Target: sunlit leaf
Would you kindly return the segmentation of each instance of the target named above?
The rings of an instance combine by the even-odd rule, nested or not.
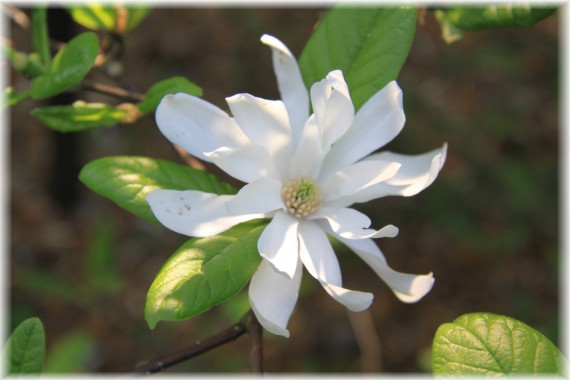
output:
[[[121,207],[144,219],[157,223],[158,222],[145,199],[150,192],[156,189],[189,190],[196,190],[219,194],[233,194],[237,191],[231,186],[218,179],[215,175],[185,166],[162,160],[140,157],[117,156],[119,157],[106,157],[88,163],[80,172],[79,178],[84,184],[97,193],[112,200]]]
[[[83,5],[70,7],[69,10],[73,19],[79,24],[87,28],[94,30],[103,30],[112,31],[120,34],[129,31],[135,27],[147,16],[150,11],[150,7],[146,5],[127,5],[129,6],[97,3],[91,3]]]
[[[217,236],[190,240],[178,249],[165,264],[150,287],[147,297],[145,312],[145,317],[150,327],[154,328],[157,322],[163,320],[171,321],[189,318],[205,311],[237,294],[249,280],[257,268],[261,260],[257,247],[257,242],[266,222],[253,221],[241,224]]]
[[[356,109],[389,82],[396,79],[400,70],[408,55],[415,31],[416,17],[416,9],[409,7],[359,7],[349,8],[338,6],[329,12],[319,25],[302,52],[299,63],[304,80],[307,87],[322,79],[333,69],[341,69],[348,84],[351,96]]]
[[[177,93],[181,92],[196,96],[202,96],[202,89],[184,77],[173,77],[154,84],[147,92],[143,102],[137,104],[137,106],[141,112],[145,113],[153,111],[156,109],[161,100],[165,95]]]
[[[450,21],[446,12],[441,10],[436,10],[434,14],[437,21],[439,22],[441,30],[441,34],[442,38],[446,43],[450,44],[457,41],[461,40],[463,37],[463,32],[458,28]]]
[[[433,372],[437,376],[451,377],[461,375],[498,376],[532,374],[553,374],[562,375],[565,367],[565,361],[560,352],[552,342],[539,332],[520,321],[504,316],[487,313],[473,313],[461,316],[451,323],[447,323],[440,326],[437,331],[433,342],[432,361]]]
[[[482,7],[459,7],[445,10],[446,17],[452,24],[461,29],[466,30],[475,30],[500,27],[508,27],[512,26],[527,27],[533,25],[537,22],[553,14],[557,8],[536,7],[529,4],[518,4],[514,5],[506,4],[499,4],[497,5],[489,5]]]
[[[63,48],[58,52],[51,63],[49,71],[47,74],[39,76],[33,79],[31,89],[33,98],[37,99],[41,99],[53,96],[65,90],[81,81],[90,70],[94,62],[99,50],[99,42],[97,36],[91,32],[87,32],[79,35],[74,38]]]
[[[60,132],[74,132],[88,129],[113,126],[120,122],[125,117],[126,112],[105,104],[97,103],[87,103],[82,101],[78,101],[70,105],[62,105],[37,108],[31,111],[31,114],[43,124],[50,128]]]
[[[7,107],[14,105],[31,97],[31,92],[29,91],[20,92],[18,93],[14,92],[13,88],[11,87],[6,88],[6,89],[4,93],[4,97],[2,106],[4,107],[9,106]]]
[[[43,325],[39,318],[34,317],[25,320],[16,327],[7,342],[5,348],[6,368],[6,373],[11,374],[27,374],[40,373],[44,364],[45,354],[45,335]]]

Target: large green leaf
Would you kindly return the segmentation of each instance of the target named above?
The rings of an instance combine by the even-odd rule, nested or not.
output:
[[[299,64],[305,83],[309,87],[326,76],[333,69],[341,69],[348,84],[352,99],[356,109],[360,108],[371,96],[397,77],[401,67],[406,60],[415,33],[416,9],[411,7],[383,8],[369,8],[365,7],[347,8],[337,6],[328,13],[308,42],[300,57]]]
[[[5,348],[7,366],[6,371],[9,374],[22,374],[41,373],[45,358],[45,335],[43,325],[39,318],[34,317],[25,320],[16,327],[9,338]]]
[[[49,375],[53,374],[72,373],[83,373],[89,370],[88,366],[95,349],[96,342],[91,335],[84,331],[78,330],[67,333],[50,347],[50,350],[47,356],[44,373]]]
[[[50,128],[60,132],[75,132],[95,128],[112,126],[120,122],[126,116],[126,112],[105,104],[97,103],[86,103],[82,101],[78,101],[70,105],[62,105],[42,107],[32,110],[31,114],[39,120],[43,124]]]
[[[69,8],[70,13],[74,21],[87,28],[95,30],[106,30],[118,33],[123,33],[137,26],[147,15],[150,11],[150,7],[143,5],[130,6],[116,5],[106,5],[99,3],[92,3],[79,6],[73,6]]]
[[[167,161],[142,157],[117,156],[102,158],[89,163],[80,171],[79,178],[84,184],[97,193],[112,200],[121,207],[144,219],[158,223],[145,199],[150,192],[157,189],[188,190],[197,190],[205,192],[220,194],[235,194],[235,188],[220,180],[214,175],[186,166],[177,164]]]
[[[525,27],[533,25],[537,22],[553,14],[557,8],[532,7],[528,4],[512,5],[508,4],[500,5],[488,5],[484,7],[463,7],[453,8],[445,10],[447,20],[458,28],[465,30],[475,30],[500,27],[516,26]]]
[[[508,317],[489,313],[474,313],[461,316],[451,323],[442,324],[437,331],[433,342],[432,361],[433,374],[440,376],[474,375],[497,376],[503,376],[515,374],[562,374],[564,367],[564,358],[554,344],[538,331],[519,321]]]
[[[63,48],[56,55],[50,65],[49,72],[33,79],[31,89],[32,97],[36,99],[43,99],[57,94],[76,84],[84,78],[91,68],[94,63],[99,50],[99,42],[97,36],[91,32],[87,32],[79,35],[74,38]]]
[[[181,320],[197,315],[226,300],[238,293],[249,280],[257,268],[261,260],[257,248],[257,242],[266,222],[254,221],[241,224],[217,236],[190,240],[179,248],[165,264],[150,287],[146,300],[145,317],[150,327],[154,328],[157,322],[163,320]]]
[[[196,96],[202,96],[202,89],[184,77],[173,77],[162,81],[155,84],[149,89],[145,95],[144,101],[137,104],[137,107],[144,113],[154,111],[157,107],[162,98],[166,95],[181,92]]]

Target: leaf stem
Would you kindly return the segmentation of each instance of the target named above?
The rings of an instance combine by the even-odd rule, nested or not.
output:
[[[103,84],[94,82],[87,80],[83,80],[83,89],[107,95],[113,96],[117,98],[131,102],[142,102],[144,99],[144,95],[139,93],[128,91],[121,88]]]
[[[148,374],[159,372],[187,360],[200,355],[219,346],[237,339],[247,331],[246,325],[242,320],[236,324],[225,330],[204,340],[195,342],[192,346],[181,350],[175,353],[161,357],[145,365],[135,368],[134,372]]]

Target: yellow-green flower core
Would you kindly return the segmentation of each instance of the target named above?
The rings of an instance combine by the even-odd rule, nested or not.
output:
[[[308,179],[304,177],[289,180],[284,183],[282,190],[282,198],[287,208],[288,213],[298,218],[305,217],[317,211],[321,206],[320,196],[318,186],[314,183],[313,179]]]

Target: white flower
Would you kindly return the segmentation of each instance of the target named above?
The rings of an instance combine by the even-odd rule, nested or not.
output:
[[[412,196],[433,183],[445,160],[446,146],[418,156],[409,156],[388,152],[372,153],[392,140],[402,130],[405,120],[402,105],[402,93],[395,81],[391,82],[367,101],[356,114],[342,72],[337,70],[330,72],[325,79],[313,85],[309,94],[305,87],[296,61],[286,46],[274,37],[264,35],[260,40],[272,49],[274,69],[283,101],[266,100],[247,94],[239,94],[226,99],[234,118],[202,99],[182,93],[166,96],[157,108],[156,119],[160,130],[173,143],[204,160],[213,163],[233,177],[247,183],[235,196],[210,194],[197,191],[156,190],[146,198],[159,222],[172,230],[188,236],[205,237],[220,233],[239,223],[258,218],[273,218],[258,240],[258,249],[263,260],[251,280],[249,294],[251,306],[263,327],[274,334],[288,336],[287,323],[297,301],[303,266],[319,281],[328,294],[352,311],[362,311],[370,306],[373,294],[343,289],[338,261],[327,238],[328,233],[346,245],[365,261],[390,287],[398,298],[405,302],[416,302],[430,291],[434,281],[432,274],[412,275],[393,271],[372,238],[397,236],[398,229],[390,224],[379,230],[369,229],[371,222],[367,216],[348,206],[388,195]],[[309,115],[309,96],[315,114]]]

